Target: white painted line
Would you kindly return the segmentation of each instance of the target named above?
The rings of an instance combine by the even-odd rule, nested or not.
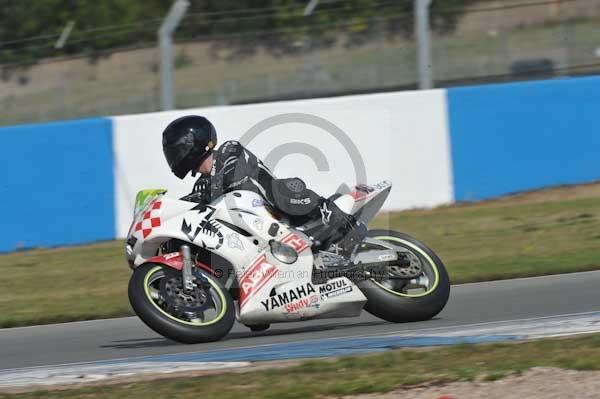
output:
[[[216,370],[245,367],[252,363],[246,362],[159,362],[149,361],[147,362],[132,362],[115,364],[58,366],[41,367],[27,371],[23,370],[8,370],[0,372],[0,388],[15,388],[36,385],[49,385],[83,383],[144,374],[163,374],[187,371],[193,371]]]
[[[209,354],[215,352],[234,352],[252,348],[280,346],[285,351],[285,342],[232,348],[217,349],[206,351],[144,356],[93,362],[33,367],[0,371],[0,388],[40,385],[66,384],[97,381],[106,379],[152,373],[168,373],[193,370],[215,370],[249,366],[250,362],[232,362],[170,361],[169,356]],[[368,334],[334,337],[323,339],[315,339],[293,342],[309,347],[312,342],[317,342],[359,339],[434,337],[464,337],[515,336],[527,339],[547,338],[600,332],[600,312],[582,312],[562,315],[471,324],[463,325],[399,331],[385,334]],[[158,356],[164,360],[150,360]]]
[[[386,333],[361,334],[357,335],[349,335],[334,337],[310,339],[306,340],[280,343],[273,343],[214,349],[198,352],[210,354],[215,352],[243,350],[246,349],[271,347],[288,343],[309,345],[312,342],[334,341],[336,340],[377,337],[402,336],[421,336],[425,334],[448,330],[467,330],[473,327],[500,325],[513,323],[520,324],[527,322],[569,317],[581,317],[596,314],[600,315],[600,310],[598,311],[582,312],[532,318],[515,319],[503,321],[498,321],[447,326],[410,330],[403,330]],[[171,356],[188,355],[195,352],[181,352],[167,353],[160,355],[143,355],[130,357],[111,359],[71,363],[64,363],[52,365],[51,367],[74,366],[83,366],[93,364],[100,362],[111,362],[134,361],[141,359],[157,356]],[[13,369],[9,369],[12,371],[23,371],[41,369],[51,366],[35,366]],[[8,370],[0,370],[1,373]]]
[[[451,329],[466,329],[472,327],[517,323],[521,323],[546,320],[551,319],[571,317],[581,317],[596,314],[600,316],[600,310],[596,311],[591,311],[585,312],[564,314],[548,316],[543,316],[531,318],[514,319],[488,322],[466,324],[446,326],[426,328],[422,329],[398,331],[381,334],[375,334],[361,335],[367,337],[374,335],[377,336],[390,336],[401,334],[413,334],[424,333],[430,331],[437,331]]]

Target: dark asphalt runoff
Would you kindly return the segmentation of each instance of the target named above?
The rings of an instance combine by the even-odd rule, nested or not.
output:
[[[340,337],[353,337],[406,332],[427,328],[455,326],[596,311],[600,311],[600,271],[582,273],[469,284],[453,286],[449,303],[445,309],[433,320],[415,323],[395,324],[382,321],[364,312],[361,317],[298,322],[273,325],[269,330],[259,333],[252,333],[242,325],[236,324],[228,337],[221,341],[207,344],[185,345],[166,340],[149,329],[136,317],[81,322],[0,330],[0,370],[24,367],[115,359],[159,354],[209,351],[219,349],[238,348],[275,343],[295,342],[313,339]]]

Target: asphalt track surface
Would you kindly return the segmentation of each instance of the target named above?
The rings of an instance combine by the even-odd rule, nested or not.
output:
[[[153,332],[135,317],[18,328],[0,330],[0,370],[24,367],[104,360],[173,353],[200,352],[227,349],[243,348],[276,343],[287,343],[326,338],[346,338],[414,331],[418,337],[418,330],[441,327],[458,326],[587,312],[600,311],[600,271],[582,273],[469,284],[453,286],[449,303],[443,311],[433,320],[415,323],[395,324],[380,320],[364,312],[360,318],[334,319],[278,324],[261,333],[252,333],[242,325],[236,324],[227,338],[215,343],[192,345],[181,345],[165,339]]]

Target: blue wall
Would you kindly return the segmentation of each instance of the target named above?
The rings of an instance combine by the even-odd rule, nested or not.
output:
[[[518,191],[538,188],[551,185],[586,182],[600,178],[600,77],[582,78],[458,88],[448,90],[448,103],[454,178],[456,201],[484,199]]]
[[[28,125],[0,128],[0,143],[2,143],[0,193],[2,212],[0,227],[0,251],[9,251],[17,248],[74,244],[106,239],[113,239],[115,235],[112,134],[112,123],[110,119],[99,118],[35,125]]]
[[[448,89],[447,100],[455,197],[457,201],[485,199],[519,191],[560,184],[579,183],[600,179],[600,77],[580,78]],[[112,119],[98,118],[36,125],[28,125],[0,128],[0,141],[2,145],[0,191],[2,215],[0,221],[0,252],[33,247],[66,245],[113,239],[115,235],[115,210]]]

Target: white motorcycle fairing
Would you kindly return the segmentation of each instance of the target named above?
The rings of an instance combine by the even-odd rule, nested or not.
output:
[[[156,262],[158,249],[164,242],[175,239],[192,244],[226,260],[232,267],[226,278],[229,288],[235,279],[239,288],[238,309],[237,315],[240,322],[250,325],[321,318],[358,316],[367,299],[352,281],[345,277],[334,278],[323,284],[314,284],[311,279],[316,256],[311,251],[312,242],[305,234],[290,227],[284,218],[277,219],[261,196],[251,191],[236,191],[225,194],[209,205],[168,198],[163,191],[147,197],[142,204],[138,199],[134,219],[127,238],[127,257],[132,269],[148,262]],[[358,186],[349,194],[343,195],[334,201],[340,208],[365,222],[374,216],[385,200],[391,188],[391,184],[385,181],[374,186]],[[275,256],[272,249],[273,242],[278,242],[293,248],[297,255],[296,261],[286,263]],[[159,259],[169,266],[169,253]],[[219,269],[213,272],[219,278]]]

